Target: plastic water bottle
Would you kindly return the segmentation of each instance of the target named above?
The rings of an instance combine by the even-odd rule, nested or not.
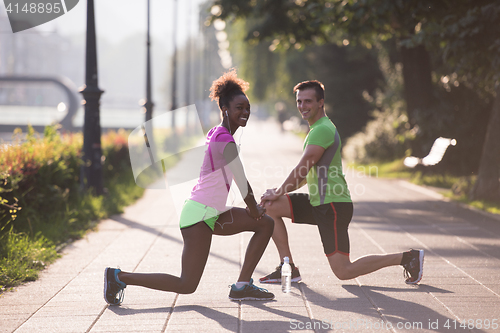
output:
[[[291,279],[292,271],[291,266],[289,262],[289,258],[288,257],[284,257],[284,264],[282,265],[281,272],[281,277],[282,291],[285,293],[289,293],[291,290]]]

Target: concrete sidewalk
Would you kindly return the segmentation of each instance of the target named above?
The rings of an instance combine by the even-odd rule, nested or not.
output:
[[[143,198],[120,214],[100,223],[99,230],[65,248],[63,257],[44,271],[38,281],[24,285],[0,297],[0,332],[288,332],[296,330],[312,332],[372,332],[376,331],[447,332],[465,331],[482,332],[500,332],[500,220],[442,200],[434,192],[399,180],[384,180],[366,176],[365,170],[345,170],[355,203],[355,213],[350,229],[352,259],[368,254],[398,252],[411,248],[422,248],[426,250],[424,277],[419,287],[405,285],[402,267],[392,267],[349,281],[340,281],[333,275],[324,256],[317,229],[311,226],[289,225],[289,235],[294,258],[301,270],[302,282],[292,285],[292,294],[282,294],[279,285],[261,285],[276,294],[276,300],[268,302],[233,302],[228,299],[229,287],[237,278],[250,233],[227,237],[214,236],[210,257],[198,290],[193,295],[179,295],[130,286],[125,289],[124,304],[110,308],[103,299],[103,271],[106,266],[119,267],[126,271],[180,273],[180,260],[183,246],[177,218],[169,192],[149,189]],[[294,135],[280,133],[277,125],[252,120],[241,135],[241,148],[248,177],[257,197],[267,188],[277,186],[300,158],[303,142]],[[276,249],[271,241],[254,275],[254,280],[272,271],[279,261]],[[175,167],[184,168],[182,161]]]

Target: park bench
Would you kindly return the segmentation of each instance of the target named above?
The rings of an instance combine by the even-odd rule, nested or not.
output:
[[[413,168],[420,164],[424,166],[432,166],[438,164],[442,159],[447,149],[450,145],[455,146],[457,142],[454,139],[439,137],[434,142],[432,146],[428,155],[423,158],[420,158],[412,156],[406,157],[404,161],[404,164],[406,167]]]

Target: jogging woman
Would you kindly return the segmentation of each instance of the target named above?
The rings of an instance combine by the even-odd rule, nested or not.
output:
[[[249,84],[238,77],[234,68],[214,81],[210,89],[210,99],[217,101],[221,114],[222,122],[208,132],[206,140],[206,150],[198,182],[185,202],[180,217],[180,226],[184,244],[182,256],[182,269],[180,277],[161,273],[137,273],[125,272],[115,268],[105,268],[104,298],[109,305],[120,305],[123,300],[123,290],[128,285],[133,285],[182,294],[190,294],[196,290],[204,270],[211,246],[212,234],[221,235],[232,235],[247,231],[255,232],[248,245],[243,265],[237,282],[231,286],[229,298],[233,300],[274,300],[274,295],[266,290],[255,286],[251,277],[272,235],[274,224],[272,219],[265,214],[265,209],[256,202],[251,188],[245,176],[233,135],[239,127],[245,127],[250,115],[250,104],[245,92]],[[226,207],[226,202],[233,177],[248,208]]]

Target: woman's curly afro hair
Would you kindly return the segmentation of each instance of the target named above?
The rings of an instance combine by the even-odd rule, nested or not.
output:
[[[237,95],[245,95],[245,91],[249,88],[249,83],[237,77],[236,71],[234,68],[229,71],[225,73],[220,77],[212,83],[209,97],[213,100],[217,101],[220,109],[224,106],[228,107],[231,100]]]

